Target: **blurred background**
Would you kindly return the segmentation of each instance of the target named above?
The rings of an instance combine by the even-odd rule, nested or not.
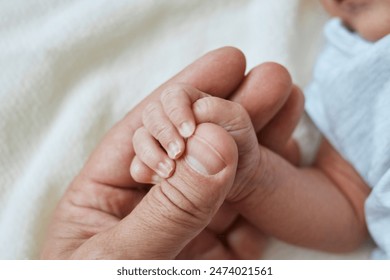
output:
[[[321,29],[327,17],[317,1],[309,0],[187,0],[139,0],[117,1],[95,0],[15,0],[0,2],[0,217],[0,259],[34,259],[39,257],[39,252],[51,213],[69,183],[81,168],[90,153],[108,129],[155,88],[196,59],[210,50],[228,45],[239,48],[246,54],[248,70],[264,61],[275,61],[284,65],[290,70],[295,82],[303,88],[310,79],[313,63],[322,43]],[[297,248],[273,240],[267,251],[264,258],[282,259],[367,258],[366,249],[347,255],[333,255]]]

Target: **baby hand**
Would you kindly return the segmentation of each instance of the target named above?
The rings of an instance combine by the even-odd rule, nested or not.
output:
[[[248,113],[240,104],[220,98],[213,97],[194,88],[186,85],[177,85],[164,91],[159,101],[150,104],[143,112],[143,122],[144,126],[137,130],[133,139],[134,148],[136,155],[131,166],[131,174],[136,181],[143,183],[156,183],[171,176],[175,169],[175,160],[182,156],[186,148],[185,139],[192,136],[198,123],[213,123],[222,127],[231,135],[237,145],[239,158],[236,178],[232,189],[227,198],[231,200],[237,200],[249,193],[254,186],[250,181],[256,172],[260,158],[257,138]],[[199,165],[199,171],[202,172],[202,166]],[[191,151],[196,153],[196,147]]]
[[[156,183],[162,178],[169,178],[173,173],[175,169],[175,160],[179,158],[185,151],[185,139],[193,135],[196,128],[195,118],[192,109],[192,104],[196,101],[209,95],[187,85],[177,85],[169,88],[162,93],[159,101],[150,103],[144,110],[142,115],[143,127],[139,128],[136,132],[133,139],[133,144],[136,155],[131,167],[132,176],[138,181],[144,183]]]

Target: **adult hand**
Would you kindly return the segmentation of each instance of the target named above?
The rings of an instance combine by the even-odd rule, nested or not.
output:
[[[155,91],[114,126],[94,152],[83,169],[73,181],[56,209],[42,254],[42,258],[135,259],[170,259],[178,257],[191,258],[253,258],[259,255],[262,248],[258,244],[259,233],[248,223],[239,218],[226,206],[215,216],[233,183],[238,156],[234,140],[223,130],[213,125],[205,125],[195,134],[194,143],[200,139],[205,145],[204,149],[217,153],[208,153],[216,162],[216,168],[209,166],[212,175],[199,173],[188,162],[179,161],[176,167],[186,171],[178,174],[190,174],[186,177],[174,176],[166,183],[148,189],[134,181],[130,176],[129,167],[134,155],[132,139],[134,133],[141,125],[141,112],[150,101],[158,97],[165,88],[174,83],[185,83],[216,96],[227,98],[241,86],[233,98],[245,104],[253,96],[250,92],[256,82],[251,82],[261,71],[255,70],[250,73],[243,84],[245,65],[245,60],[240,52],[232,48],[224,48],[207,54]],[[247,107],[256,127],[264,127],[285,103],[288,98],[284,98],[279,104],[278,108],[267,112],[268,120],[260,120],[252,103]],[[219,237],[221,232],[225,235],[222,241]],[[263,74],[261,81],[267,80]],[[197,160],[202,161],[201,154]],[[204,230],[208,223],[210,228]]]
[[[225,144],[231,147],[228,154],[222,156],[221,169],[213,176],[204,176],[194,172],[186,190],[182,193],[173,189],[153,188],[148,192],[145,186],[136,183],[130,176],[129,167],[134,154],[132,144],[133,133],[141,126],[141,113],[148,102],[158,97],[164,89],[171,84],[179,82],[186,83],[217,96],[225,97],[237,88],[244,76],[245,62],[243,55],[237,50],[230,48],[224,48],[206,55],[185,69],[179,74],[155,91],[113,127],[94,152],[83,169],[71,184],[56,209],[42,254],[42,258],[56,258],[65,259],[69,258],[134,259],[168,259],[175,258],[183,248],[187,244],[206,226],[221,204],[225,194],[232,182],[236,166],[236,149],[234,143],[220,128],[211,133],[211,137],[217,137],[221,135],[226,138]],[[191,186],[191,182],[203,183],[208,189],[197,190],[196,186]],[[207,239],[218,240],[212,233]],[[190,198],[185,192],[195,190]],[[191,169],[184,162],[180,167]],[[210,127],[205,127],[204,132],[208,134]],[[202,137],[207,139],[208,135],[199,135]],[[182,183],[183,178],[175,178]],[[197,200],[194,205],[192,200]]]
[[[213,247],[209,244],[205,245],[204,236],[209,231],[226,237],[225,245],[236,254],[235,258],[258,258],[265,240],[258,230],[251,230],[246,222],[238,218],[238,214],[229,207],[231,202],[236,203],[261,185],[258,179],[263,172],[263,168],[259,168],[260,162],[258,140],[255,131],[257,131],[262,144],[274,152],[287,156],[294,155],[290,139],[291,134],[298,120],[303,108],[303,100],[299,90],[292,85],[290,76],[286,70],[278,64],[266,63],[252,70],[234,94],[230,97],[234,102],[212,97],[186,85],[179,84],[169,88],[156,103],[151,103],[143,117],[149,118],[148,123],[164,147],[171,140],[174,132],[170,126],[166,124],[159,108],[163,99],[167,107],[169,101],[178,108],[186,108],[191,107],[197,124],[213,123],[225,129],[232,136],[236,143],[239,155],[238,166],[233,186],[225,198],[229,203],[225,203],[206,231],[201,233],[183,252],[179,257],[186,258],[200,255],[195,252],[207,248],[213,248],[213,254],[207,254],[207,258],[222,258],[227,255],[221,246]],[[135,138],[135,144],[137,155],[132,164],[132,174],[138,182],[149,183],[158,181],[157,174],[144,164],[153,162],[159,174],[162,173],[160,163],[164,162],[161,158],[157,143],[152,139],[144,127],[137,131]],[[250,232],[258,238],[254,244],[244,242]],[[176,116],[183,115],[183,111],[168,110]],[[186,151],[193,151],[191,142],[187,142]],[[177,169],[176,174],[183,171]],[[257,197],[259,202],[263,197]],[[168,94],[170,98],[166,100]]]

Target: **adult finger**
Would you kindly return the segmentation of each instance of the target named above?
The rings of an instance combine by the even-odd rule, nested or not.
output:
[[[274,152],[284,157],[294,164],[299,163],[299,152],[298,147],[295,142],[290,138],[293,132],[298,123],[303,111],[304,99],[303,95],[299,88],[293,84],[289,72],[282,66],[275,63],[265,63],[253,69],[248,75],[240,87],[231,99],[242,104],[244,108],[248,111],[257,134],[258,141],[265,146]]]
[[[224,239],[221,239],[220,236],[211,231],[208,228],[203,231],[190,242],[182,251],[178,256],[177,259],[191,260],[226,260],[237,259],[233,252],[225,244]]]
[[[266,235],[262,233],[255,227],[242,218],[239,218],[236,223],[232,226],[226,234],[227,245],[238,259],[260,259],[263,253],[266,246],[267,240]]]
[[[302,115],[304,108],[304,97],[302,92],[297,86],[293,86],[293,88],[288,98],[282,107],[270,122],[262,129],[258,135],[261,140],[261,144],[265,146],[269,149],[279,154],[283,153],[288,142],[290,138]]]
[[[160,98],[160,93],[169,86],[175,83],[184,83],[192,86],[202,91],[216,96],[227,97],[236,89],[243,79],[245,68],[245,59],[242,53],[234,48],[226,47],[209,53],[202,57],[186,68],[176,76],[157,89],[148,97],[130,112],[118,123],[112,128],[91,156],[82,172],[84,176],[88,177],[92,180],[104,184],[122,187],[127,187],[136,185],[129,172],[129,167],[134,156],[134,151],[132,145],[132,138],[134,133],[142,124],[142,111],[149,102]]]
[[[234,186],[228,197],[228,200],[238,200],[247,193],[248,189],[244,187],[247,181],[255,171],[254,166],[257,166],[258,156],[258,141],[249,116],[243,106],[238,103],[214,97],[205,97],[195,102],[193,106],[193,112],[198,123],[203,123],[207,122],[216,124],[222,127],[232,136],[236,143],[239,155],[238,172]]]
[[[144,198],[131,213],[116,226],[109,230],[95,236],[78,249],[72,257],[77,258],[153,259],[171,259],[176,257],[182,249],[206,227],[222,204],[232,185],[235,177],[238,156],[236,144],[230,135],[220,127],[209,123],[199,125],[193,136],[188,139],[186,152],[182,158],[177,160],[176,171],[172,177],[151,188]]]
[[[289,72],[282,66],[275,63],[268,62],[260,65],[251,70],[239,88],[231,98],[231,100],[240,103],[247,111],[251,119],[256,132],[261,131],[280,110],[283,106],[291,93],[292,87],[292,82]]]

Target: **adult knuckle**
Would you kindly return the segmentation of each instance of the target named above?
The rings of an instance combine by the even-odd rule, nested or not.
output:
[[[173,222],[173,223],[178,224],[182,227],[192,228],[205,221],[208,214],[207,210],[197,206],[197,204],[192,202],[190,199],[176,188],[172,186],[167,186],[162,183],[159,188],[158,187],[154,193],[154,200],[158,202],[154,204],[158,205],[158,215],[161,215]]]

